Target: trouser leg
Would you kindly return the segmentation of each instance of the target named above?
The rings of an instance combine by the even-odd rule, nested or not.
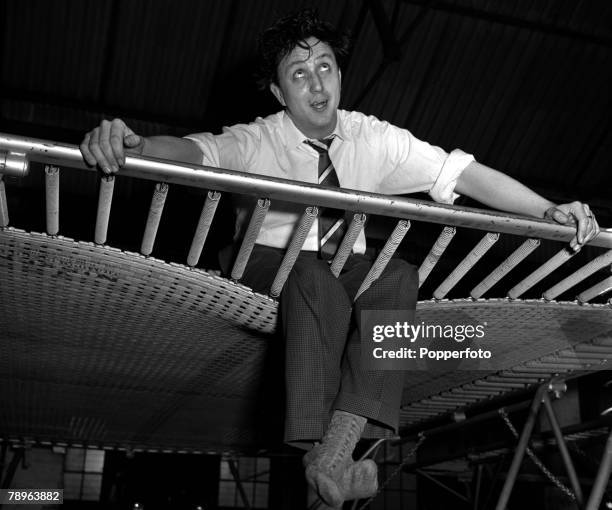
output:
[[[285,342],[286,413],[285,426],[285,441],[290,442],[304,441],[309,443],[320,440],[324,433],[332,411],[332,405],[338,393],[340,383],[342,358],[351,319],[352,304],[341,282],[333,276],[327,263],[317,258],[316,252],[301,252],[283,288],[279,301],[279,326]],[[261,293],[268,293],[285,251],[256,244],[240,282]],[[221,266],[228,274],[233,260],[232,253],[228,250],[220,255]]]
[[[361,311],[366,310],[407,310],[406,320],[413,322],[418,290],[418,274],[415,267],[402,260],[392,259],[378,279],[357,300],[354,305],[354,326],[350,334],[343,359],[341,385],[334,407],[368,418],[370,422],[364,432],[363,437],[378,437],[386,435],[384,428],[391,429],[397,433],[399,423],[399,412],[403,390],[404,372],[392,370],[364,370],[361,361]]]
[[[282,292],[280,303],[281,311],[281,324],[286,344],[286,383],[287,398],[285,436],[285,441],[317,441],[322,437],[330,417],[340,386],[343,354],[349,329],[352,310],[351,302],[341,282],[332,275],[326,262],[313,258],[302,258],[297,261]]]
[[[418,274],[415,267],[401,260],[392,259],[382,274],[353,305],[352,301],[371,264],[366,258],[355,256],[350,259],[339,279],[335,279],[325,264],[314,259],[315,264],[298,265],[286,285],[281,302],[284,337],[287,344],[287,363],[286,368],[288,405],[287,410],[286,441],[317,439],[324,431],[332,411],[338,409],[369,418],[369,422],[363,437],[381,437],[397,431],[403,386],[404,373],[400,371],[367,371],[362,368],[360,327],[362,310],[408,310],[406,319],[413,322],[418,290]]]
[[[287,399],[285,441],[309,441],[321,439],[334,408],[367,417],[371,422],[366,428],[364,437],[380,437],[397,430],[403,385],[403,373],[394,371],[366,371],[361,369],[360,332],[361,310],[411,310],[414,314],[418,285],[418,276],[415,267],[401,260],[392,259],[380,277],[353,305],[352,300],[372,263],[364,257],[355,256],[350,257],[339,279],[334,278],[325,262],[318,260],[314,253],[302,252],[299,257],[283,289],[280,299],[281,328],[286,342],[286,389]],[[283,251],[272,248],[256,246],[242,281],[256,291],[267,293],[282,259]]]

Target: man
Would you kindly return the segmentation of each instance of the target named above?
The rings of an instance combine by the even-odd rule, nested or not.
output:
[[[330,25],[319,20],[315,12],[307,10],[282,19],[263,33],[261,40],[262,66],[261,80],[284,108],[281,112],[248,124],[225,128],[223,134],[198,133],[182,139],[167,137],[139,137],[120,120],[106,121],[86,135],[80,148],[87,164],[99,166],[105,174],[115,173],[125,163],[125,154],[138,154],[378,193],[395,194],[426,191],[437,201],[451,203],[459,192],[498,209],[576,225],[577,233],[570,246],[576,250],[598,234],[598,226],[587,205],[577,202],[560,205],[553,204],[507,176],[474,161],[473,157],[458,150],[448,153],[419,140],[409,132],[372,117],[338,109],[342,76],[338,61],[347,53],[347,41]],[[363,234],[357,240],[354,251],[337,280],[331,273],[324,252],[334,234],[323,228],[323,212],[320,223],[314,224],[280,298],[280,324],[286,343],[287,414],[285,436],[287,442],[317,444],[304,457],[308,485],[331,508],[340,508],[345,500],[366,497],[377,491],[376,466],[371,460],[354,462],[351,454],[360,437],[380,437],[397,431],[403,378],[401,372],[368,372],[361,369],[359,345],[360,312],[367,309],[414,310],[418,283],[415,267],[394,259],[372,286],[353,303],[358,286],[370,267]],[[267,291],[303,207],[275,202],[265,220],[243,280],[255,290]],[[238,212],[238,233],[245,222],[245,211]],[[231,264],[231,255],[224,253],[221,261],[224,266]]]

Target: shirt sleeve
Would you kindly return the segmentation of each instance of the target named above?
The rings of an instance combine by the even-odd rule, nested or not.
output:
[[[435,202],[452,203],[459,196],[454,191],[458,178],[466,167],[474,160],[473,156],[457,149],[449,153],[440,148],[418,139],[408,131],[383,122],[381,143],[386,150],[386,159],[379,187],[381,193],[401,194],[419,192],[428,192]]]
[[[216,135],[209,133],[196,133],[185,136],[185,138],[194,141],[202,153],[202,165],[241,171],[247,171],[249,167],[247,163],[252,156],[254,151],[257,146],[257,129],[250,125],[237,125],[229,127],[224,127],[222,134]]]
[[[184,138],[193,141],[201,151],[202,155],[201,164],[205,166],[220,167],[220,154],[215,140],[215,136],[211,133],[196,133],[185,136]]]

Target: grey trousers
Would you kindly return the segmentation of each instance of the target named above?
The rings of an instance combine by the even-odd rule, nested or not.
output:
[[[362,437],[369,438],[386,437],[397,433],[404,376],[402,371],[365,371],[361,365],[360,334],[361,310],[411,310],[413,321],[418,289],[418,274],[415,267],[402,260],[392,259],[379,278],[353,303],[354,296],[371,266],[371,259],[362,255],[351,255],[338,279],[334,277],[325,261],[319,259],[315,252],[301,252],[279,298],[280,326],[285,342],[286,354],[285,358],[286,402],[285,442],[305,442],[318,441],[322,438],[334,410],[342,410],[366,417],[369,421]],[[267,293],[284,254],[284,250],[256,245],[241,281],[258,292]]]

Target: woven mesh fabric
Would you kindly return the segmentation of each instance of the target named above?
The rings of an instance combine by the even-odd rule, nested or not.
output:
[[[249,289],[199,270],[97,245],[6,228],[0,234],[0,436],[108,446],[199,451],[228,451],[267,447],[282,440],[283,376],[282,345],[272,334],[276,319],[276,302]],[[612,332],[610,307],[522,301],[470,301],[420,302],[417,319],[448,324],[487,323],[487,339],[500,344],[504,367],[512,368],[577,343],[585,343]],[[408,374],[404,402],[406,407],[486,375],[459,370],[437,375],[423,371]],[[419,418],[403,412],[402,426]]]
[[[457,325],[486,324],[482,346],[495,352],[497,358],[491,363],[497,371],[518,368],[524,363],[537,359],[574,345],[585,344],[596,338],[607,335],[612,339],[612,313],[609,307],[603,306],[586,307],[570,303],[549,303],[537,300],[527,301],[494,300],[477,302],[456,300],[444,302],[420,302],[416,312],[417,322]],[[427,379],[419,372],[408,373],[406,377],[410,392],[406,392],[404,399],[405,404],[476,379],[491,372],[483,362],[483,367],[473,371],[449,369]]]
[[[486,324],[486,333],[481,346],[495,352],[495,360],[489,364],[481,362],[474,370],[454,369],[452,361],[447,363],[447,370],[438,365],[436,371],[415,371],[407,373],[402,408],[402,423],[406,425],[466,407],[466,402],[483,402],[518,390],[522,390],[556,376],[570,377],[575,373],[587,373],[610,368],[612,357],[612,312],[608,306],[600,305],[585,306],[574,303],[546,302],[542,300],[459,300],[440,302],[428,301],[419,303],[417,310],[417,322],[451,325]],[[577,347],[588,349],[594,344],[601,350],[589,359],[580,362],[564,353],[571,352]],[[474,387],[473,382],[489,381],[491,376],[501,388]],[[520,388],[514,383],[521,380]],[[521,382],[530,379],[530,384]]]
[[[0,231],[0,380],[0,434],[72,441],[94,440],[109,445],[126,444],[180,448],[241,447],[255,442],[257,412],[252,408],[257,404],[270,338],[264,332],[275,329],[276,303],[245,288],[201,271],[101,246],[13,230]]]

